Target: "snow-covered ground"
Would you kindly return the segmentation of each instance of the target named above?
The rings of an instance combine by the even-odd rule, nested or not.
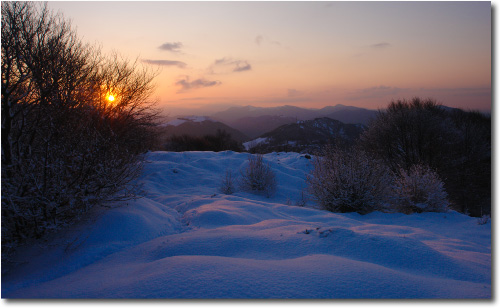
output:
[[[271,153],[264,157],[276,172],[278,184],[276,195],[270,198],[239,191],[232,195],[220,194],[218,189],[226,170],[238,171],[246,166],[248,153],[222,152],[150,153],[141,181],[144,185],[145,197],[96,210],[89,218],[51,238],[23,250],[14,258],[15,264],[3,264],[2,297],[9,298],[354,298],[491,298],[491,222],[480,226],[476,219],[455,212],[406,215],[375,212],[364,216],[357,214],[336,214],[316,209],[311,201],[304,207],[295,206],[302,198],[306,175],[311,167],[310,160],[297,153]]]
[[[248,151],[249,150],[253,147],[254,147],[262,143],[266,143],[268,142],[268,138],[266,137],[259,137],[259,138],[246,142],[243,143],[244,148]]]

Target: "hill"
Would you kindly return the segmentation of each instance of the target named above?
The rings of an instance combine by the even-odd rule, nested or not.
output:
[[[324,115],[326,117],[340,121],[347,124],[361,124],[365,125],[369,124],[370,120],[374,119],[379,111],[370,110],[366,109],[359,108],[357,109],[351,109],[337,110],[332,112]]]
[[[60,234],[41,239],[34,245],[25,247],[9,260],[2,261],[2,298],[252,298],[365,298],[425,298],[491,298],[491,222],[479,226],[477,219],[454,212],[405,215],[400,213],[338,214],[316,209],[314,202],[308,201],[305,207],[294,206],[300,199],[311,164],[305,156],[295,153],[274,153],[263,156],[275,172],[278,185],[276,194],[270,198],[239,191],[232,195],[220,194],[218,189],[226,170],[233,170],[235,175],[248,164],[247,153],[223,152],[153,152],[146,155],[147,162],[139,182],[143,185],[144,194],[142,198],[111,204],[106,208],[96,209],[90,217],[70,226]]]
[[[213,114],[211,117],[236,129],[247,135],[251,138],[255,138],[265,133],[280,127],[281,125],[293,123],[299,120],[311,120],[317,118],[326,117],[340,121],[347,124],[360,124],[367,125],[369,121],[377,115],[378,111],[338,104],[334,106],[329,106],[319,109],[309,109],[286,105],[284,106],[264,108],[263,107],[243,106],[232,107],[224,111]]]
[[[186,135],[196,137],[201,137],[207,135],[216,135],[218,130],[223,131],[231,135],[231,138],[239,142],[244,142],[249,140],[250,138],[238,130],[231,127],[223,123],[219,122],[207,117],[182,117],[167,122],[161,125],[161,132],[164,139],[174,136]]]
[[[238,106],[232,107],[224,111],[215,113],[211,117],[225,123],[233,123],[237,122],[240,118],[249,117],[272,116],[277,116],[293,118],[304,119],[314,118],[317,111],[315,110],[303,108],[287,105],[283,106],[275,107],[265,107],[243,106]]]
[[[351,144],[358,138],[365,128],[363,124],[345,124],[341,122],[327,117],[312,120],[298,121],[295,123],[284,125],[270,132],[263,134],[257,139],[245,143],[244,146],[249,150],[261,153],[267,153],[275,151],[314,152],[320,149],[322,145],[329,143],[336,144]]]
[[[231,126],[240,131],[245,133],[249,138],[255,138],[263,134],[271,131],[283,125],[297,122],[297,118],[293,117],[287,117],[276,115],[262,115],[264,116],[252,117],[246,117],[240,118],[236,121],[230,124]]]

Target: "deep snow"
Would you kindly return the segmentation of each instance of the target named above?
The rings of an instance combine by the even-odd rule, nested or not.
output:
[[[148,153],[146,167],[140,180],[144,185],[145,197],[97,209],[85,220],[51,238],[22,250],[2,266],[2,298],[11,298],[491,298],[491,222],[479,226],[477,219],[454,212],[406,215],[375,212],[364,216],[357,214],[336,214],[316,209],[312,200],[304,207],[296,206],[306,186],[305,179],[311,167],[310,160],[298,153],[274,153],[263,156],[277,174],[278,187],[276,195],[270,198],[239,191],[232,195],[221,194],[218,189],[227,168],[237,175],[240,169],[246,166],[249,153],[219,152]]]

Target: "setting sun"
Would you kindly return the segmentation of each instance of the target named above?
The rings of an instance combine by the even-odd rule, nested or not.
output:
[[[110,95],[107,97],[108,101],[113,102],[115,99],[116,98],[112,95]]]

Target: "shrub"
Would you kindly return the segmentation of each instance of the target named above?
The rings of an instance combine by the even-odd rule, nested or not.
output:
[[[423,212],[442,212],[446,211],[449,205],[443,183],[435,171],[424,165],[413,165],[407,173],[404,169],[400,169],[399,177],[396,178],[394,186],[395,198],[396,203],[393,207],[397,210],[404,213]]]
[[[263,155],[258,154],[256,155],[250,155],[248,159],[248,164],[246,168],[240,172],[242,176],[240,182],[240,187],[242,190],[254,193],[261,193],[265,194],[268,198],[275,194],[277,185],[276,176],[274,172],[268,163],[264,163],[263,159]]]
[[[386,201],[387,193],[391,183],[391,173],[385,165],[376,160],[373,160],[362,151],[353,149],[347,150],[329,146],[324,149],[323,155],[314,156],[313,165],[313,169],[307,179],[309,192],[323,209],[334,212],[357,212],[362,214],[370,212],[378,209],[382,209]]]
[[[225,175],[222,179],[221,184],[219,188],[219,191],[224,194],[230,195],[234,193],[235,191],[234,181],[233,178],[232,173],[230,170],[226,170]]]

